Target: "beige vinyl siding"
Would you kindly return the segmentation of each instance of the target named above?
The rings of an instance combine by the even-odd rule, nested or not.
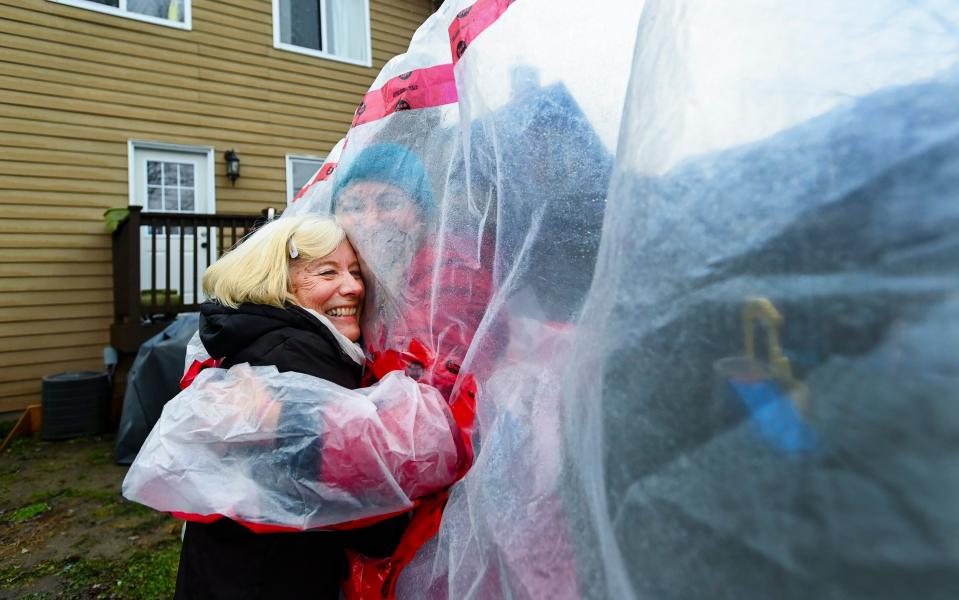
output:
[[[282,207],[286,201],[286,154],[323,155],[344,135],[360,98],[386,60],[405,50],[414,30],[433,11],[430,0],[371,0],[372,69],[273,48],[272,0],[193,1],[192,31],[170,28],[41,0],[0,0],[0,412],[12,411],[39,401],[40,378],[48,373],[100,368],[113,314],[111,245],[101,217],[105,208],[128,205],[128,143],[130,139],[215,148],[216,207],[220,213],[257,213],[266,206]],[[222,152],[232,148],[241,156],[242,177],[232,186],[226,178]]]

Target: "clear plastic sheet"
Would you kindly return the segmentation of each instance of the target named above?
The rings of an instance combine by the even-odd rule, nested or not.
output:
[[[476,462],[464,481],[454,486],[439,534],[403,573],[397,595],[408,598],[845,597],[953,597],[959,584],[957,445],[957,206],[957,17],[955,5],[943,2],[763,3],[653,2],[590,11],[577,4],[512,2],[475,37],[469,12],[489,13],[497,2],[447,6],[435,17],[450,23],[458,104],[393,114],[353,128],[336,177],[344,177],[350,160],[376,144],[397,143],[419,158],[430,182],[429,241],[400,243],[403,225],[380,222],[370,234],[355,226],[349,230],[375,281],[376,295],[392,300],[371,313],[366,342],[372,352],[408,347],[410,330],[432,350],[442,345],[438,324],[464,313],[434,286],[433,296],[409,294],[410,259],[425,242],[439,249],[431,280],[442,281],[446,248],[465,248],[481,270],[491,270],[491,291],[482,319],[461,320],[463,331],[472,332],[460,372],[476,378],[478,413]],[[400,56],[373,89],[404,69]],[[410,177],[401,160],[393,164],[395,181]],[[408,326],[426,312],[426,327]],[[370,192],[368,208],[382,200]]]
[[[166,405],[162,417],[144,444],[123,485],[123,496],[158,510],[188,514],[195,518],[225,516],[255,527],[262,525],[302,530],[327,527],[409,510],[413,499],[447,488],[454,481],[463,453],[454,436],[455,430],[448,406],[434,389],[418,384],[400,373],[392,373],[372,387],[351,391],[324,380],[293,372],[279,373],[275,367],[253,367],[243,364],[228,369],[203,369],[191,385]]]
[[[575,354],[570,344],[576,317],[591,282],[641,2],[614,2],[607,12],[584,10],[581,2],[518,2],[447,2],[415,35],[409,52],[390,61],[361,102],[329,182],[304,191],[319,212],[327,203],[346,229],[363,263],[368,296],[363,342],[376,375],[397,367],[451,399],[475,391],[477,402],[476,461],[463,483],[453,487],[439,535],[421,551],[399,578],[398,598],[570,598],[579,595],[575,545],[562,498],[561,377]],[[589,52],[567,42],[573,26],[590,45]],[[594,60],[598,55],[606,57],[599,69]]]
[[[959,5],[947,0],[755,1],[658,0],[605,2],[602,9],[569,0],[448,0],[415,34],[409,52],[388,62],[358,107],[353,125],[316,178],[287,213],[336,213],[361,257],[368,289],[363,344],[375,376],[398,369],[446,399],[476,397],[475,464],[453,488],[438,532],[399,577],[397,597],[439,599],[560,598],[954,598],[959,593]]]
[[[959,5],[953,2],[725,2],[649,0],[642,19],[597,268],[576,339],[579,368],[564,380],[568,517],[577,533],[577,561],[591,583],[580,591],[585,597],[718,598],[950,598],[959,595],[959,206]]]

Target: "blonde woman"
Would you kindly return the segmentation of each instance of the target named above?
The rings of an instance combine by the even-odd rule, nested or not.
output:
[[[365,360],[358,343],[365,288],[357,256],[339,225],[331,220],[308,215],[272,221],[210,267],[204,279],[204,290],[214,300],[201,305],[200,340],[219,367],[202,371],[188,388],[170,402],[124,481],[124,494],[129,498],[187,519],[175,598],[336,598],[345,569],[344,548],[369,556],[390,556],[408,521],[405,515],[383,518],[413,509],[414,499],[450,486],[467,457],[447,405],[438,393],[396,372],[373,387],[358,390]],[[350,531],[319,531],[344,526]]]

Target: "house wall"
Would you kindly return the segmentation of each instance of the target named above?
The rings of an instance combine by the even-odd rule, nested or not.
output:
[[[217,212],[256,213],[268,206],[283,207],[286,193],[285,154],[324,155],[347,129],[356,105],[385,61],[405,50],[415,29],[433,11],[430,0],[370,0],[373,67],[368,68],[273,49],[272,0],[194,0],[190,32],[41,0],[0,0],[0,414],[39,402],[41,376],[55,372],[102,369],[102,348],[108,344],[112,315],[111,238],[105,231],[102,215],[105,208],[128,205],[128,139],[215,147]],[[241,157],[242,175],[233,187],[226,178],[222,152],[232,147]]]

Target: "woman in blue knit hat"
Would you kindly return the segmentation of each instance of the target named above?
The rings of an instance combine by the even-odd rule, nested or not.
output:
[[[332,195],[334,212],[361,256],[367,274],[370,321],[364,332],[368,361],[364,383],[370,384],[396,369],[438,390],[450,403],[454,419],[462,432],[462,446],[472,458],[472,429],[475,407],[476,385],[472,375],[460,368],[492,295],[491,244],[480,243],[480,256],[476,256],[477,240],[460,232],[449,231],[441,238],[435,234],[437,210],[429,177],[421,161],[408,149],[395,144],[376,144],[363,149],[343,171],[338,172]],[[435,534],[446,498],[445,492],[422,500],[392,557],[379,560],[351,554],[351,582],[378,581],[391,590],[400,569],[412,559],[419,547]]]
[[[397,144],[377,144],[364,149],[337,177],[332,194],[334,210],[338,220],[350,234],[372,275],[388,288],[402,287],[407,268],[431,227],[435,210],[430,180],[420,160],[408,150]]]

